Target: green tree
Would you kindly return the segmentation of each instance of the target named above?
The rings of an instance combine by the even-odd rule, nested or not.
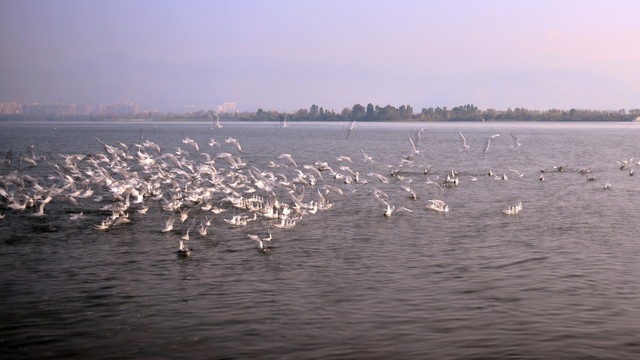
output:
[[[319,107],[315,104],[313,104],[310,108],[309,112],[311,117],[315,117],[319,116]]]
[[[359,104],[354,104],[352,110],[351,109],[350,119],[356,121],[364,119],[367,115],[367,111],[366,111],[365,107]]]
[[[411,118],[413,115],[413,110],[411,106],[407,105],[401,105],[399,109],[398,110],[400,117],[402,120],[406,120],[411,119]]]
[[[366,116],[368,120],[374,120],[376,114],[375,111],[374,105],[370,103],[367,105],[366,112]]]

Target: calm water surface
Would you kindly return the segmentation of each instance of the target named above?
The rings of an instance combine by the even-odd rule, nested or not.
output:
[[[176,153],[178,147],[191,153],[184,156],[200,165],[207,160],[181,141],[189,137],[212,157],[225,152],[241,157],[246,175],[251,167],[296,178],[294,166],[269,168],[269,162],[288,163],[278,155],[290,153],[305,174],[314,173],[302,166],[325,162],[340,174],[339,166],[348,166],[369,183],[344,184],[325,171],[314,187],[305,185],[304,202],[318,198],[317,191],[327,184],[341,188],[344,195],[326,194],[333,208],[304,216],[291,230],[279,229],[263,218],[240,228],[226,223],[235,209],[214,216],[206,237],[191,231],[191,257],[177,258],[175,251],[191,220],[176,222],[175,231],[162,232],[167,215],[158,201],[146,197],[147,214],[130,211],[131,222],[102,232],[92,228],[110,215],[100,208],[111,201],[96,202],[93,197],[110,192],[104,187],[95,187],[95,194],[75,205],[58,195],[45,207],[45,216],[33,216],[37,209],[10,210],[7,197],[0,196],[0,292],[0,358],[7,359],[39,358],[172,359],[210,358],[357,359],[365,358],[502,359],[631,359],[640,354],[640,228],[640,177],[620,169],[619,161],[640,159],[640,127],[636,124],[388,124],[360,124],[346,141],[343,123],[292,123],[285,130],[266,123],[227,123],[215,130],[202,123],[1,123],[0,150],[9,160],[0,169],[4,188],[19,191],[17,184],[6,184],[12,173],[33,176],[41,185],[59,183],[62,155],[107,153],[98,139],[113,146],[151,140],[160,146],[163,153]],[[266,236],[267,227],[274,233],[270,251],[262,254],[247,234]],[[387,218],[374,190],[385,192],[389,205],[408,208]],[[411,163],[400,163],[412,151],[408,139],[421,127],[426,127]],[[452,170],[457,172],[460,186],[440,189],[430,181],[442,182]],[[439,213],[425,208],[430,199],[441,199],[449,205],[449,213]],[[30,144],[37,155],[47,156],[36,167],[18,158],[31,155]],[[516,215],[504,215],[502,210],[521,202],[523,211]],[[498,133],[486,154],[482,156],[486,138]],[[295,204],[283,188],[277,193],[283,202]],[[466,136],[470,149],[462,151],[459,130]],[[230,137],[239,140],[243,153],[224,140]],[[214,167],[228,169],[228,164],[217,157]],[[411,187],[418,199],[410,199],[403,186]],[[383,183],[369,173],[383,174],[390,182]],[[352,157],[353,163],[336,161],[340,155]],[[207,145],[211,137],[221,144],[220,148]],[[363,149],[375,162],[363,162]],[[76,221],[69,218],[81,211],[85,215]],[[549,170],[540,182],[541,167]],[[517,147],[511,134],[518,137],[522,145]]]

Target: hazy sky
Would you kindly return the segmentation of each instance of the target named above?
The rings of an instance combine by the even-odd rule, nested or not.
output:
[[[183,111],[214,108],[224,102],[236,102],[240,110],[253,111],[257,109],[291,111],[316,105],[338,111],[356,104],[411,105],[417,113],[424,107],[476,104],[480,109],[518,107],[543,110],[553,108],[607,109],[640,108],[640,1],[603,0],[499,1],[401,1],[344,0],[300,1],[188,1],[0,0],[0,102],[21,102],[93,104],[115,102],[136,102],[144,109]]]

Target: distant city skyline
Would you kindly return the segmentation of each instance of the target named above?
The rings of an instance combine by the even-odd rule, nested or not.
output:
[[[215,110],[224,103],[236,103],[236,111],[272,110],[290,112],[316,105],[338,112],[355,104],[410,105],[416,112],[423,108],[474,104],[480,108],[577,109],[615,110],[640,108],[640,27],[635,16],[640,12],[640,2],[628,0],[484,1],[461,0],[457,1],[278,1],[134,1],[61,0],[57,1],[9,0],[0,3],[0,102],[11,103],[70,104],[137,103],[141,109],[168,112]]]
[[[119,103],[97,104],[93,105],[85,104],[55,103],[51,104],[33,103],[0,102],[0,115],[15,115],[19,114],[26,115],[118,115],[148,113],[159,112],[159,109],[141,109],[139,105],[134,103]],[[179,113],[188,113],[196,111],[215,111],[221,114],[237,113],[240,112],[236,103],[230,102],[226,102],[217,106],[213,109],[196,109],[194,105],[186,106],[186,110]]]

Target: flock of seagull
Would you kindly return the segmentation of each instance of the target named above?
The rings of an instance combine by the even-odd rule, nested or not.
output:
[[[421,156],[420,147],[425,128],[410,132],[408,150],[396,164],[386,166],[387,174],[363,170],[360,164],[376,164],[375,160],[362,149],[353,157],[342,154],[333,160],[317,161],[311,164],[298,164],[294,155],[282,152],[261,168],[245,161],[243,148],[237,139],[230,137],[221,142],[212,137],[206,149],[191,138],[184,138],[178,146],[164,149],[149,139],[128,145],[124,143],[108,144],[96,137],[104,151],[86,154],[38,154],[34,144],[18,156],[7,150],[1,164],[0,189],[0,219],[13,216],[46,217],[52,202],[66,205],[70,222],[86,217],[82,210],[99,214],[103,219],[92,224],[95,231],[107,232],[119,227],[127,226],[152,213],[163,220],[158,226],[158,232],[176,235],[177,253],[180,257],[190,256],[192,231],[204,238],[215,230],[214,225],[246,228],[249,223],[260,224],[261,233],[246,233],[247,239],[255,243],[260,252],[269,252],[273,238],[272,231],[289,230],[305,218],[330,209],[334,204],[332,198],[363,190],[380,204],[381,214],[388,218],[394,213],[415,211],[403,206],[396,206],[382,188],[386,186],[400,187],[412,201],[420,197],[411,187],[414,181],[434,186],[435,192],[458,186],[461,178],[455,170],[433,178],[429,168],[422,169],[421,181],[407,176],[404,169],[414,165],[415,156]],[[428,199],[424,209],[440,213],[449,213],[449,205],[439,199]],[[491,144],[501,134],[494,134],[485,139],[482,156],[488,156]],[[506,215],[516,215],[522,211],[522,201],[501,211]],[[343,128],[345,142],[349,140],[357,125],[353,122]],[[619,163],[621,169],[628,169],[632,176],[634,161],[630,159]],[[460,131],[460,152],[471,149],[464,135]],[[487,175],[497,180],[508,180],[507,174],[497,175],[490,170]],[[562,166],[551,170],[541,169],[540,180],[544,181],[544,172],[563,171]],[[513,147],[521,147],[520,138],[512,135]],[[509,168],[515,176],[522,177],[523,173]],[[284,118],[278,129],[289,127]],[[591,169],[585,168],[579,171],[587,175]],[[214,130],[223,127],[216,120]],[[477,177],[469,176],[470,181],[478,181]],[[604,189],[611,189],[607,182]]]

